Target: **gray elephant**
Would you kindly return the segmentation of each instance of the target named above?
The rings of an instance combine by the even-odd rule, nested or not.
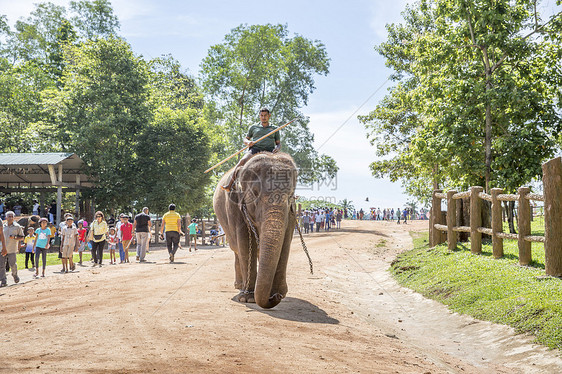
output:
[[[296,222],[294,196],[297,174],[296,166],[290,155],[281,152],[277,153],[262,152],[255,155],[239,170],[233,191],[226,191],[221,188],[229,180],[232,170],[226,173],[219,182],[214,194],[214,207],[217,217],[223,228],[231,248],[235,253],[235,287],[241,291],[236,298],[240,302],[256,302],[261,308],[271,308],[277,305],[287,294],[286,272],[291,243]]]

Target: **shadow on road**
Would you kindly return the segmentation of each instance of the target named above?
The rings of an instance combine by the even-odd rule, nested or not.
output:
[[[266,314],[272,317],[292,321],[307,323],[334,324],[339,324],[339,320],[331,317],[322,309],[305,300],[289,297],[288,297],[280,301],[282,302],[272,309],[263,309],[256,304],[245,304],[248,308],[258,312]]]

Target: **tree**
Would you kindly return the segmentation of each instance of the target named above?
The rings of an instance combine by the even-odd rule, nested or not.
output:
[[[298,110],[307,104],[309,95],[314,91],[314,74],[328,74],[329,61],[324,45],[318,41],[311,41],[299,35],[290,38],[286,25],[266,25],[241,25],[225,36],[224,43],[212,46],[201,64],[201,78],[203,90],[209,98],[216,102],[216,117],[221,120],[228,138],[228,146],[223,155],[228,155],[238,149],[247,133],[248,125],[257,121],[257,117],[260,107],[267,106],[272,113],[272,122],[283,124],[296,117],[301,117],[282,134],[284,150],[291,154],[301,169],[301,181],[312,180],[324,171],[333,174],[338,170],[334,162],[327,162],[326,155],[322,161],[316,161],[319,156],[312,146],[313,137],[308,128],[308,120]],[[319,166],[327,168],[314,172],[314,166]]]
[[[85,39],[93,39],[97,37],[115,37],[120,27],[118,19],[114,14],[110,1],[106,0],[98,0],[88,1],[82,0],[80,1],[70,1],[70,8],[73,13],[72,22],[76,29],[79,30],[81,36]]]
[[[145,128],[139,136],[136,148],[137,158],[135,166],[135,194],[138,198],[138,206],[150,206],[153,211],[164,213],[171,202],[175,203],[178,211],[185,210],[194,211],[209,203],[205,188],[209,180],[209,175],[202,172],[207,168],[210,155],[209,138],[207,132],[206,125],[201,116],[201,111],[196,109],[177,110],[162,108],[156,111],[153,121]]]
[[[68,46],[65,52],[65,68],[62,79],[63,84],[61,90],[51,90],[47,102],[50,106],[50,122],[55,124],[54,135],[60,143],[63,150],[77,153],[86,163],[88,173],[96,178],[95,202],[104,207],[125,207],[130,205],[132,200],[131,186],[135,181],[134,168],[137,158],[136,137],[151,120],[152,116],[148,104],[148,71],[147,64],[133,53],[130,47],[124,40],[114,38],[92,40],[78,46]]]
[[[351,201],[347,199],[344,199],[337,204],[341,206],[341,209],[344,209],[344,218],[347,218],[348,216],[348,212],[350,212],[354,210],[355,209],[352,201]]]
[[[376,48],[395,71],[391,78],[397,83],[371,114],[359,117],[366,125],[372,143],[377,145],[377,155],[383,159],[372,163],[371,168],[375,176],[390,176],[390,180],[402,180],[408,192],[426,203],[433,184],[465,189],[472,185],[485,185],[487,190],[495,186],[513,190],[541,174],[541,162],[552,155],[561,125],[555,86],[548,83],[546,61],[560,65],[561,45],[550,41],[550,35],[560,28],[560,13],[542,25],[533,0],[521,0],[516,2],[496,1],[491,7],[488,1],[440,0],[424,0],[404,11],[404,24],[387,25],[389,40]]]

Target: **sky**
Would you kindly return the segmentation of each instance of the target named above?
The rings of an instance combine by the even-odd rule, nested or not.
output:
[[[131,45],[134,51],[148,59],[171,53],[191,75],[198,76],[200,63],[207,54],[209,47],[222,42],[226,34],[241,24],[286,24],[290,33],[321,41],[325,46],[331,61],[328,76],[315,76],[316,90],[310,95],[308,106],[300,110],[311,119],[309,126],[315,138],[315,148],[321,153],[334,157],[340,169],[336,179],[322,185],[300,186],[296,192],[300,196],[337,202],[345,198],[352,201],[356,209],[375,207],[403,207],[411,198],[404,194],[401,185],[384,179],[374,179],[368,165],[376,159],[374,146],[369,143],[364,125],[357,120],[357,115],[367,115],[384,96],[391,84],[387,79],[391,72],[385,65],[385,61],[373,48],[386,40],[385,24],[402,22],[401,14],[409,0],[352,0],[348,1],[308,0],[265,1],[243,0],[239,1],[115,0],[111,3],[121,23],[120,33]],[[0,0],[0,14],[6,14],[11,24],[21,17],[27,17],[39,0]],[[55,4],[68,5],[69,1],[53,0]]]

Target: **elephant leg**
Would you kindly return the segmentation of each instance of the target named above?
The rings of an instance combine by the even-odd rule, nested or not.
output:
[[[237,289],[242,291],[244,287],[244,284],[242,276],[242,272],[240,269],[239,253],[235,252],[235,282],[234,287]]]
[[[238,289],[241,291],[236,298],[239,302],[250,303],[255,303],[254,295],[254,291],[257,274],[257,253],[258,251],[256,242],[254,238],[252,238],[252,251],[251,255],[252,259],[250,263],[249,259],[250,253],[249,236],[247,227],[243,226],[237,230],[237,242],[238,250],[236,253],[235,265],[237,273],[237,284],[240,278],[241,287]],[[248,265],[250,265],[250,275],[249,282],[246,283],[248,275]],[[238,279],[238,271],[240,275]],[[247,290],[246,289],[246,284],[248,285]]]

